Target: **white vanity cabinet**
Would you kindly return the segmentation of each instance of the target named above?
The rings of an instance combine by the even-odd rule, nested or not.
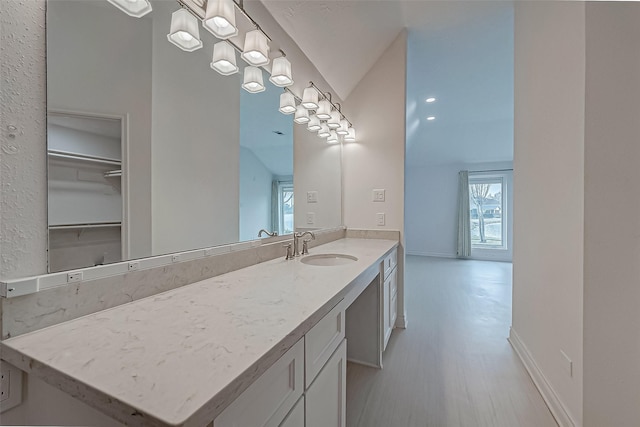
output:
[[[256,380],[214,420],[213,427],[327,427],[333,426],[344,427],[346,418],[346,359],[345,314],[344,301],[341,301],[315,325],[290,349]]]
[[[382,290],[382,296],[381,300],[382,308],[382,337],[383,341],[382,346],[385,350],[394,327],[397,317],[397,249],[395,249],[384,258],[381,270],[381,274],[384,279]]]

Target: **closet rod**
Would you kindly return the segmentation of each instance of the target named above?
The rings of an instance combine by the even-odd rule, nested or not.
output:
[[[49,226],[50,230],[76,229],[87,228],[99,228],[116,227],[120,227],[122,226],[121,222],[107,222],[103,223],[89,223],[77,224],[57,225],[53,225]]]
[[[483,170],[469,171],[469,173],[487,173],[500,172],[504,172],[513,171],[512,167],[511,169],[501,169],[487,170]]]
[[[80,160],[90,162],[120,166],[121,166],[122,162],[114,159],[104,158],[96,156],[83,155],[61,151],[49,150],[47,154],[51,157],[63,159]]]

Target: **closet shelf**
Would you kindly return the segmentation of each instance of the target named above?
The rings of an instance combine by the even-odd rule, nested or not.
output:
[[[117,177],[121,177],[122,175],[122,170],[112,170],[114,171],[109,171],[104,173],[104,177],[106,178]]]
[[[120,222],[106,222],[102,223],[90,223],[74,224],[52,225],[48,226],[49,230],[57,230],[74,229],[97,228],[121,227],[122,223]]]
[[[48,155],[49,157],[58,159],[75,160],[104,164],[111,165],[120,166],[123,164],[120,160],[102,157],[88,155],[56,150],[48,150]]]

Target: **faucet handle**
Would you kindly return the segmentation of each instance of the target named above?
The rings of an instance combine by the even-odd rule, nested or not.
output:
[[[309,242],[313,239],[307,239],[303,240],[303,245],[301,255],[307,255],[309,254],[308,249],[308,242]]]
[[[292,243],[286,243],[288,244],[284,244],[283,247],[286,248],[286,253],[285,260],[295,259],[292,253]]]

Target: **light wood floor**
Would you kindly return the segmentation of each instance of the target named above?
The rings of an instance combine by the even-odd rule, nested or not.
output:
[[[406,264],[406,296],[408,329],[394,331],[384,356],[384,370],[378,370],[349,363],[347,371],[347,427],[467,426],[544,427],[557,425],[527,373],[507,340],[511,318],[511,264],[480,261],[466,261],[408,256]]]

